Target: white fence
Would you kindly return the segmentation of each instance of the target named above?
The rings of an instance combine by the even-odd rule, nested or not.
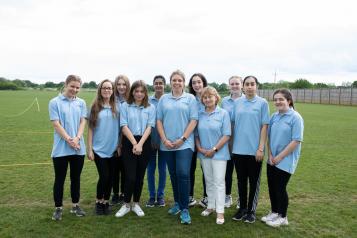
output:
[[[338,88],[336,89],[292,89],[290,90],[293,96],[294,102],[308,103],[327,104],[342,105],[346,105],[357,106],[357,88]],[[274,100],[273,99],[273,94],[275,90],[271,89],[262,89],[258,91],[258,95],[265,98],[270,101]]]

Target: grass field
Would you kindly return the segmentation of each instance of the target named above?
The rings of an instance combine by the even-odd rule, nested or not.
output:
[[[94,163],[86,161],[83,170],[81,188],[81,204],[89,215],[83,218],[72,217],[69,213],[69,192],[68,175],[65,187],[65,207],[63,221],[55,222],[50,219],[53,211],[52,189],[54,174],[50,156],[53,139],[53,131],[48,118],[48,102],[57,92],[25,91],[0,91],[0,237],[98,237],[102,235],[108,237],[357,237],[357,107],[350,107],[312,104],[296,104],[297,110],[303,115],[305,122],[304,142],[302,148],[302,156],[296,173],[292,176],[288,188],[290,199],[288,214],[290,226],[274,230],[259,221],[252,225],[236,222],[230,219],[236,211],[233,207],[226,210],[226,223],[222,226],[215,225],[215,217],[200,217],[201,208],[197,207],[191,209],[192,225],[186,226],[179,224],[178,218],[167,214],[167,208],[143,208],[147,216],[140,218],[131,213],[120,219],[113,216],[99,217],[93,215],[93,211],[97,173]],[[263,166],[261,190],[257,213],[258,219],[269,210],[269,200],[266,179],[266,170]],[[202,195],[201,178],[201,171],[197,168],[196,175],[195,195],[198,199]],[[23,115],[13,117],[27,108],[37,96],[40,107],[40,113],[35,105]],[[95,93],[84,92],[79,95],[86,100],[89,106]],[[171,183],[167,179],[167,203],[172,204]],[[142,198],[143,205],[148,198],[146,181],[145,181]],[[234,182],[233,192],[235,199],[237,193],[236,182]]]

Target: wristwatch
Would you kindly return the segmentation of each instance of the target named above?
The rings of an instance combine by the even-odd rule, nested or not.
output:
[[[187,138],[183,136],[180,138],[184,143],[186,141],[187,139]]]
[[[215,147],[211,148],[216,152],[218,152],[218,149]]]

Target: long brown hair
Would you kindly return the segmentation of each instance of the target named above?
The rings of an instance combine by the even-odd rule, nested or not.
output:
[[[148,101],[148,92],[147,87],[144,81],[142,80],[138,80],[133,83],[130,89],[130,93],[127,102],[129,104],[135,103],[134,95],[133,95],[136,88],[142,87],[145,95],[141,104],[143,106],[146,108],[147,107],[150,105]]]
[[[128,77],[124,75],[120,75],[116,77],[114,84],[114,90],[113,88],[116,97],[119,97],[120,96],[118,91],[117,89],[117,85],[120,79],[121,79],[125,82],[126,88],[126,92],[124,96],[125,100],[128,100],[129,96],[130,86],[130,82]]]
[[[92,104],[90,113],[89,118],[89,127],[92,129],[96,127],[98,119],[98,115],[99,113],[103,108],[104,101],[102,96],[101,94],[101,90],[104,83],[109,82],[111,85],[113,90],[114,90],[114,86],[112,82],[108,79],[105,79],[98,85],[97,92],[96,96]],[[109,102],[111,108],[112,114],[114,118],[118,117],[118,114],[116,106],[116,102],[114,93],[112,93]]]

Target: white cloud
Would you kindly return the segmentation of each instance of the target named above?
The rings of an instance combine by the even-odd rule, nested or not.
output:
[[[166,1],[162,0],[146,1],[139,0],[125,1],[95,1],[91,0],[37,1],[0,1],[0,31],[2,35],[0,42],[0,77],[27,79],[40,82],[48,80],[61,81],[70,73],[77,73],[86,81],[94,80],[98,82],[105,78],[113,78],[118,74],[126,74],[133,80],[141,78],[150,83],[153,76],[160,73],[168,76],[172,70],[180,68],[189,76],[195,72],[203,72],[210,81],[225,82],[230,75],[236,74],[244,76],[250,74],[257,75],[262,82],[274,80],[273,72],[277,69],[279,77],[290,80],[298,78],[306,78],[312,81],[322,81],[339,84],[343,82],[357,80],[357,51],[354,45],[357,39],[357,22],[354,13],[355,5],[353,1],[283,1],[279,0],[267,1],[187,1]]]

